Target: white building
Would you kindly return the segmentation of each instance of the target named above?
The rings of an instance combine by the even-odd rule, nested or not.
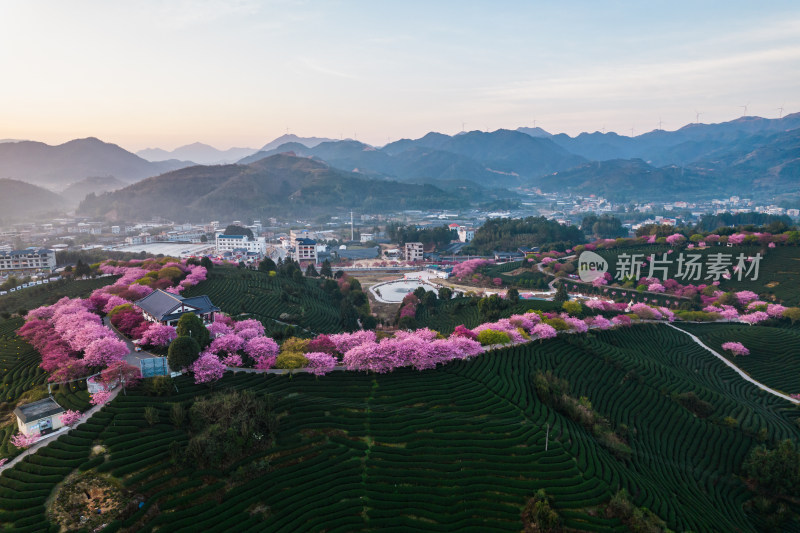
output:
[[[404,251],[405,260],[410,261],[423,261],[423,244],[420,242],[410,242],[405,244]]]
[[[262,256],[266,253],[266,240],[262,236],[251,240],[247,235],[228,235],[218,234],[216,237],[216,253],[220,255],[226,252],[232,252],[237,249],[241,249],[245,250],[249,253],[256,253]]]
[[[469,242],[474,239],[475,234],[475,230],[471,228],[468,228],[464,226],[459,226],[457,231],[459,240],[461,242]]]
[[[0,251],[0,271],[16,271],[47,270],[52,271],[56,265],[56,258],[54,250],[30,248],[32,249],[5,251]]]

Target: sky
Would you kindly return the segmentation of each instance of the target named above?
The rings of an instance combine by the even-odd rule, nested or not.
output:
[[[257,148],[288,131],[297,135],[355,139],[378,146],[402,138],[417,138],[432,130],[452,134],[462,131],[539,126],[551,132],[614,131],[627,136],[659,128],[675,130],[699,117],[701,123],[725,122],[746,114],[773,118],[800,110],[800,1],[650,1],[646,2],[580,1],[394,1],[174,0],[125,2],[0,0],[0,139],[30,139],[55,144],[91,135],[133,151],[149,147],[172,148],[199,141],[224,149],[234,146]]]

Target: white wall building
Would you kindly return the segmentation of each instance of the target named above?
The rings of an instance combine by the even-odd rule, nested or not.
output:
[[[54,250],[44,249],[26,249],[24,250],[0,251],[0,271],[18,271],[41,270],[48,270],[52,271],[56,265],[56,258]]]
[[[475,230],[471,228],[468,228],[464,226],[460,226],[457,231],[459,240],[461,242],[469,242],[474,239],[475,234]]]
[[[236,249],[243,249],[250,253],[256,253],[262,256],[266,253],[266,240],[262,236],[251,240],[247,235],[228,235],[218,234],[216,237],[216,253],[220,255],[226,252],[231,252]]]

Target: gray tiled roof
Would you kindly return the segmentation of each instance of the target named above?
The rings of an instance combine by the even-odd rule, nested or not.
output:
[[[184,298],[179,295],[173,294],[160,290],[155,290],[150,294],[135,302],[135,305],[147,313],[159,320],[169,320],[180,317],[183,313],[174,311],[183,305],[192,307],[197,309],[196,314],[202,314],[214,311],[219,311],[218,307],[214,306],[209,297],[204,295],[188,298]]]
[[[24,423],[26,423],[59,414],[64,413],[65,409],[61,406],[53,399],[48,397],[42,400],[22,405],[18,407],[14,410],[14,414]]]

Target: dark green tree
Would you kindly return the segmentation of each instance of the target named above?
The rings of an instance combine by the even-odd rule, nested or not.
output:
[[[207,256],[203,256],[200,261],[200,265],[205,268],[210,272],[213,268],[214,265],[210,258],[209,259]]]
[[[437,296],[435,292],[431,291],[426,291],[422,298],[421,302],[424,307],[428,309],[432,309],[436,306]]]
[[[226,235],[246,235],[250,240],[255,239],[251,229],[236,225],[228,225],[225,230],[223,234]]]
[[[267,256],[259,262],[258,270],[262,272],[266,272],[277,271],[277,266],[273,260]]]
[[[358,322],[358,313],[355,307],[347,300],[342,300],[340,307],[340,313],[342,326],[345,331],[352,332],[359,329]]]
[[[321,277],[330,278],[334,275],[333,274],[330,261],[326,258],[323,262],[321,268],[320,273]]]
[[[519,292],[516,288],[513,288],[509,289],[506,296],[509,302],[513,304],[517,304],[518,303],[520,298]]]
[[[195,313],[186,313],[179,320],[176,329],[178,337],[191,337],[198,343],[201,349],[205,348],[210,342],[210,335],[202,320]]]
[[[566,289],[566,285],[564,283],[560,283],[557,288],[553,301],[559,303],[565,302],[569,300],[569,295]]]
[[[800,454],[792,440],[787,439],[780,442],[775,449],[769,450],[763,445],[754,448],[743,465],[746,474],[757,481],[760,489],[766,492],[771,496],[795,496],[800,495]]]
[[[308,277],[319,277],[319,274],[315,267],[316,266],[312,263],[311,263],[307,266],[305,274]]]
[[[201,348],[197,341],[193,337],[185,336],[175,338],[169,345],[167,358],[170,368],[174,371],[179,371],[184,368],[188,368],[198,358]]]
[[[448,287],[441,286],[438,290],[438,298],[441,300],[447,301],[451,299],[453,294],[453,290]]]

